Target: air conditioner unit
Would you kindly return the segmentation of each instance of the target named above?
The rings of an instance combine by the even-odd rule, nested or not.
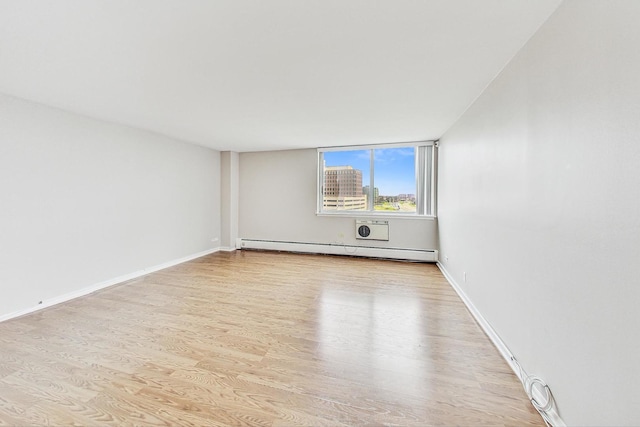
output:
[[[389,239],[389,226],[388,221],[364,220],[356,220],[355,225],[356,239],[388,241]]]

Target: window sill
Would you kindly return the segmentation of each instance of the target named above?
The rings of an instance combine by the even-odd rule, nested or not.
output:
[[[343,212],[332,213],[328,212],[316,212],[316,216],[321,217],[335,217],[358,218],[385,219],[404,219],[427,220],[432,221],[436,219],[436,216],[431,215],[405,214],[400,213],[368,212]]]

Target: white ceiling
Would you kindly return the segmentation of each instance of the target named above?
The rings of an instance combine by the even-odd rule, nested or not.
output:
[[[130,125],[221,150],[252,151],[437,139],[448,129],[558,6],[559,0],[123,0],[0,0],[0,92],[100,119]]]

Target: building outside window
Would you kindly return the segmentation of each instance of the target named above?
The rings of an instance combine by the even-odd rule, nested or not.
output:
[[[428,142],[386,145],[366,147],[347,147],[318,149],[318,213],[350,213],[358,214],[365,213],[380,213],[430,216],[433,215],[433,142]]]

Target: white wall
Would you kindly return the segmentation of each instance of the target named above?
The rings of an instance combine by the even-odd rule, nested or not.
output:
[[[265,152],[240,153],[239,237],[243,238],[312,243],[362,245],[363,241],[355,239],[355,218],[316,216],[317,178],[317,151],[314,149]],[[437,225],[434,219],[407,219],[393,218],[389,220],[390,226],[390,240],[386,242],[364,241],[365,246],[389,247],[408,249],[437,249]]]
[[[439,209],[441,256],[444,266],[529,372],[547,380],[558,402],[561,415],[569,425],[640,425],[640,414],[640,195],[640,1],[566,1],[440,142]]]
[[[90,119],[6,96],[0,96],[0,317],[35,306],[38,302],[76,291],[98,283],[212,248],[211,238],[219,237],[219,156],[218,152],[146,132]]]

